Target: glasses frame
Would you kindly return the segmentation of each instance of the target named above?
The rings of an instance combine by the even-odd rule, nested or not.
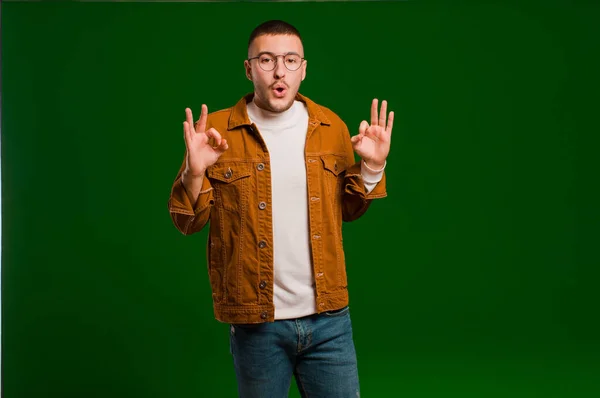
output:
[[[263,52],[258,55],[247,59],[250,63],[251,60],[258,59],[263,55],[268,55],[274,57],[274,64],[273,68],[268,70],[263,68],[260,62],[258,62],[258,66],[264,71],[269,72],[273,71],[277,68],[279,57],[283,57],[284,60],[286,56],[294,55],[300,57],[301,61],[297,69],[291,69],[287,66],[285,62],[283,62],[286,69],[292,72],[298,71],[302,67],[302,63],[307,59],[301,57],[296,53],[289,53],[276,55],[272,53],[267,52]]]

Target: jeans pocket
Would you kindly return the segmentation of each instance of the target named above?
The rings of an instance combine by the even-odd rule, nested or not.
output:
[[[337,317],[345,315],[349,312],[349,306],[346,306],[339,309],[324,312],[323,314],[328,317]]]

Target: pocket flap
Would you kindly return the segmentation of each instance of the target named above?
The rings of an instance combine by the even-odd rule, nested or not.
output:
[[[346,159],[343,155],[327,154],[320,157],[323,163],[324,168],[332,172],[336,176],[345,171],[346,167],[347,167],[346,163]]]
[[[250,176],[251,174],[249,167],[238,163],[234,164],[228,163],[219,163],[209,168],[207,174],[210,179],[214,179],[226,183],[230,183],[246,177]]]

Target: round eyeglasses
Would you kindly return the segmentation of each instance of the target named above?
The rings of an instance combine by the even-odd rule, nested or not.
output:
[[[273,71],[277,65],[278,57],[283,57],[285,67],[291,71],[295,71],[299,69],[304,59],[296,54],[291,54],[279,55],[277,56],[273,54],[262,54],[258,56],[247,59],[250,61],[257,58],[258,64],[262,70],[267,71]]]

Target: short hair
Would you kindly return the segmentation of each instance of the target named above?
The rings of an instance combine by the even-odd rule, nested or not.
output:
[[[270,20],[260,24],[251,32],[248,43],[248,50],[254,40],[254,39],[260,36],[265,35],[293,35],[298,37],[302,41],[299,31],[292,25],[284,21],[280,20]]]

